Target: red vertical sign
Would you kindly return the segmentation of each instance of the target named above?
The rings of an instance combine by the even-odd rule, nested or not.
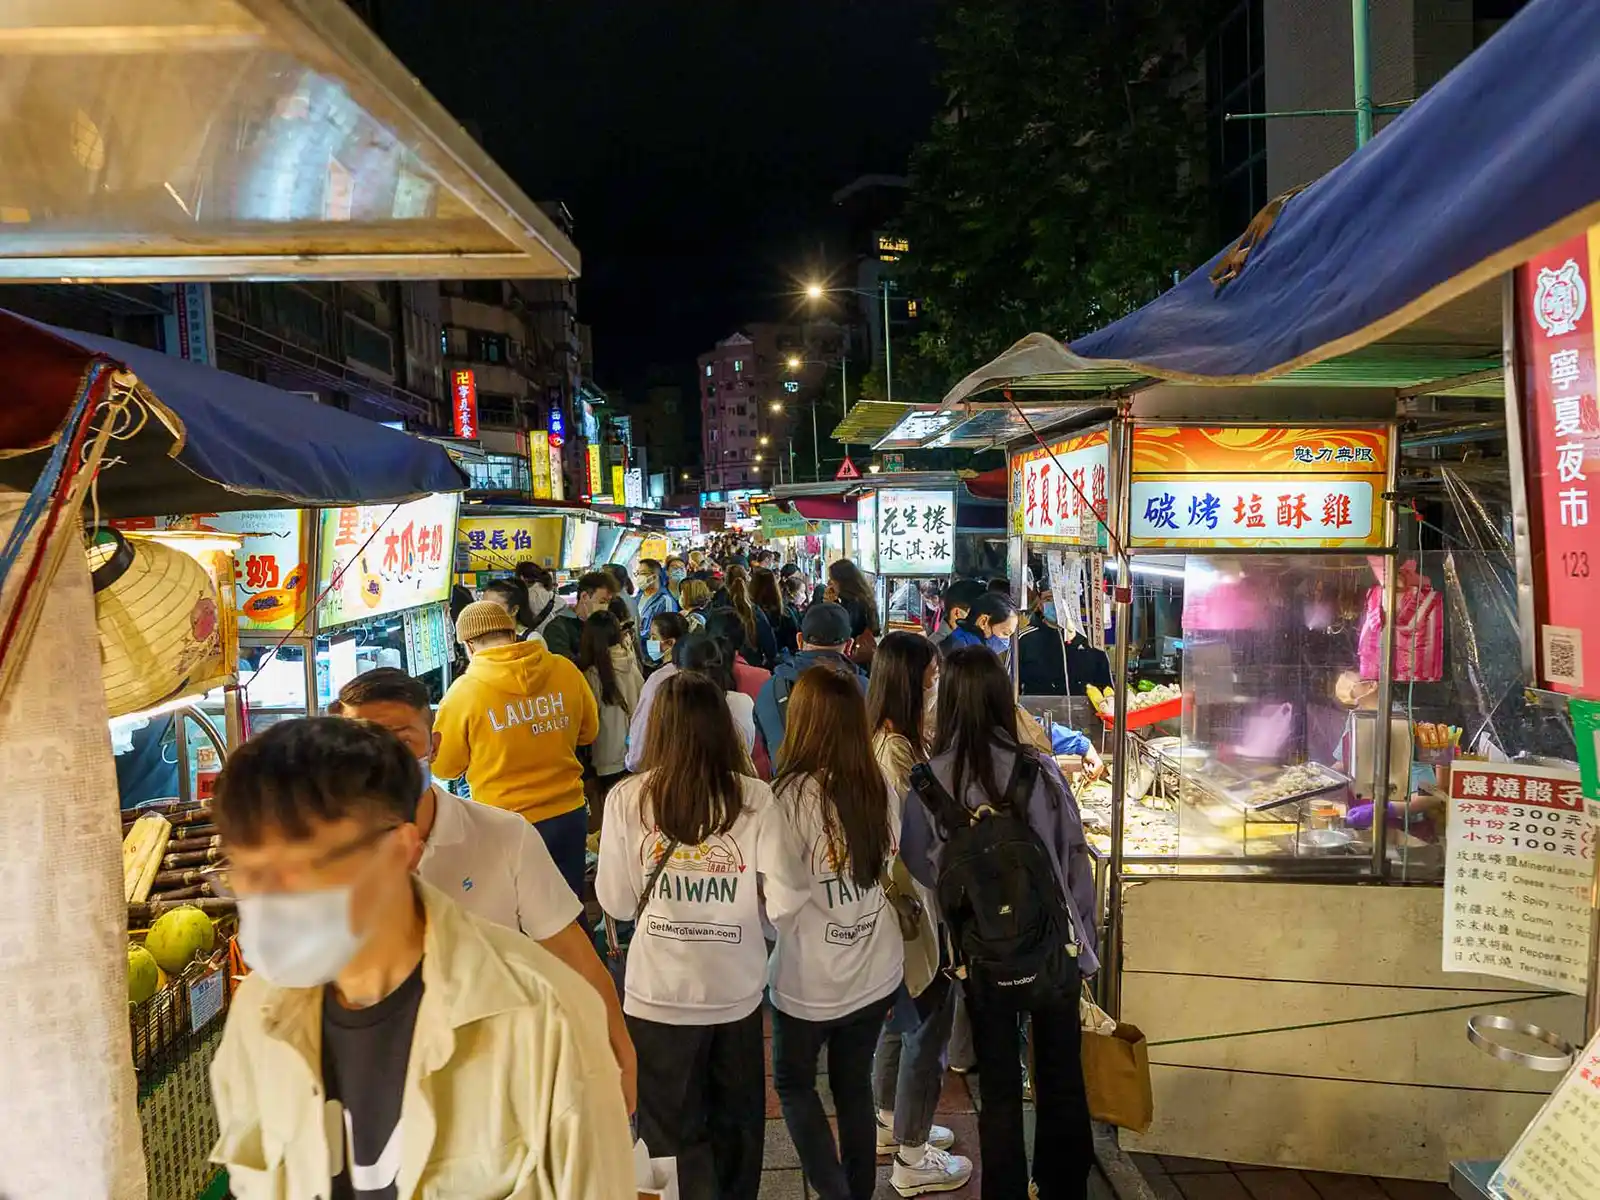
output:
[[[473,439],[478,437],[479,429],[475,373],[469,369],[459,369],[452,372],[452,392],[453,426],[455,435],[462,438]]]
[[[1594,604],[1594,581],[1600,574],[1600,416],[1597,412],[1596,329],[1592,308],[1593,260],[1589,235],[1580,235],[1529,261],[1517,271],[1516,287],[1524,448],[1535,598],[1537,678],[1543,685],[1568,694],[1600,695],[1600,605]]]

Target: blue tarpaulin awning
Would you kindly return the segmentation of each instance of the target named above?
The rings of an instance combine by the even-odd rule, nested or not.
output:
[[[1600,21],[1600,2],[1535,0],[1362,149],[1288,202],[1233,282],[1217,289],[1209,276],[1216,259],[1140,310],[1070,344],[1071,357],[1057,353],[1047,370],[1120,370],[1147,377],[1204,383],[1238,383],[1264,380],[1368,346],[1509,270],[1541,250],[1600,222]],[[1005,373],[984,369],[986,386],[1005,381]],[[976,390],[966,380],[951,397]]]
[[[98,359],[117,363],[137,376],[149,417],[132,437],[111,443],[107,457],[121,460],[102,469],[98,493],[99,510],[106,517],[394,502],[433,493],[464,490],[468,482],[443,447],[250,379],[144,347],[44,325],[0,309],[0,363],[5,363],[6,387],[0,398],[0,484],[25,490],[31,486],[70,411],[87,367]]]

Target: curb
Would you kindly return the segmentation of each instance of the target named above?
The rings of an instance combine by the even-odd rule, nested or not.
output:
[[[1156,1194],[1129,1155],[1119,1147],[1115,1127],[1095,1123],[1093,1127],[1095,1157],[1118,1200],[1158,1200]]]

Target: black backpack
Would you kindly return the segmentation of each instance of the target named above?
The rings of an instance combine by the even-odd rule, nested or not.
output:
[[[1027,819],[1028,802],[1041,770],[1037,758],[1019,750],[1002,806],[970,809],[954,800],[925,763],[912,769],[911,784],[943,831],[946,841],[935,891],[939,909],[950,934],[955,974],[991,997],[1020,1009],[1040,1007],[1075,996],[1080,986],[1079,947],[1064,888],[1047,848]]]

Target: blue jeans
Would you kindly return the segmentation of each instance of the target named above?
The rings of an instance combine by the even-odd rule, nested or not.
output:
[[[581,806],[571,811],[533,824],[543,840],[557,869],[581,903],[584,897],[586,859],[587,811]],[[587,918],[580,912],[580,923],[587,929]]]
[[[943,1083],[946,1064],[945,1047],[951,1029],[957,988],[946,978],[936,978],[929,989],[939,989],[944,995],[925,997],[931,1003],[919,1005],[924,996],[914,1001],[903,988],[896,994],[894,1011],[880,1032],[874,1061],[873,1086],[875,1104],[879,1110],[894,1113],[894,1134],[900,1145],[919,1146],[927,1142]]]

